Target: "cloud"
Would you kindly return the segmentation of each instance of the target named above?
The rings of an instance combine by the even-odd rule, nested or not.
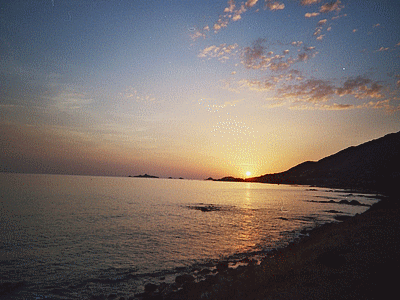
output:
[[[53,103],[49,107],[54,107],[59,110],[62,111],[71,111],[83,109],[93,102],[93,99],[84,94],[75,92],[64,91],[52,98]]]
[[[259,1],[257,0],[248,0],[245,5],[248,7],[252,7]]]
[[[321,34],[322,28],[318,27],[317,27],[314,32],[313,35],[316,36],[317,36]]]
[[[221,18],[214,24],[213,28],[215,33],[217,33],[221,28],[226,27],[227,27],[227,26],[229,22],[229,21],[230,20]]]
[[[243,13],[255,6],[258,2],[258,0],[248,0],[244,3],[243,1],[239,7],[236,5],[234,0],[228,0],[226,8],[225,6],[223,13],[225,14],[220,15],[217,21],[213,26],[214,33],[218,33],[221,29],[227,27],[231,21],[235,22],[241,20]],[[278,1],[272,0],[265,0],[266,6],[269,10],[273,11],[277,10],[281,10],[285,8],[284,4]]]
[[[322,34],[322,32],[323,26],[326,25],[327,21],[327,19],[320,19],[322,20],[318,21],[317,26],[313,34],[313,36],[316,36],[317,38],[317,40],[322,40],[322,38],[326,35]],[[329,31],[331,30],[331,27],[330,27],[326,30]]]
[[[353,105],[349,104],[340,104],[336,103],[332,104],[324,104],[320,103],[312,105],[305,103],[300,102],[296,102],[290,106],[289,109],[300,110],[326,110],[330,111],[347,110],[357,108]]]
[[[320,2],[322,0],[301,0],[300,3],[300,4],[304,6],[306,5],[310,5],[315,4]]]
[[[354,33],[358,31],[358,29],[353,29],[352,32]]]
[[[340,12],[340,10],[344,8],[344,6],[342,5],[340,0],[338,0],[335,2],[327,3],[321,6],[320,8],[320,12],[323,13],[328,13],[333,11]]]
[[[311,13],[306,13],[305,16],[307,18],[315,17],[319,15],[321,13],[315,12]]]
[[[344,82],[343,87],[336,88],[336,94],[340,96],[349,95],[354,95],[355,98],[363,99],[368,97],[373,98],[381,98],[384,96],[380,93],[382,89],[382,85],[378,84],[377,82],[373,82],[368,78],[360,76],[356,76],[358,77],[348,79]]]
[[[387,100],[382,100],[375,102],[371,101],[364,105],[363,107],[377,109],[386,109],[387,112],[392,113],[400,111],[400,105],[395,106],[390,104],[390,99],[385,99]]]
[[[330,83],[328,81],[316,79],[310,79],[297,85],[291,85],[283,87],[278,90],[278,95],[282,98],[291,98],[297,101],[301,101],[315,103],[328,100],[330,95],[334,95],[335,91],[335,87]]]
[[[382,91],[382,85],[366,77],[358,76],[356,77],[347,79],[342,86],[338,87],[334,85],[329,81],[317,79],[309,79],[301,82],[301,83],[293,85],[284,85],[277,89],[277,94],[278,98],[287,99],[291,99],[297,102],[304,102],[316,104],[326,102],[336,96],[342,97],[348,95],[354,96],[356,99],[375,98],[383,98]]]
[[[291,43],[291,45],[296,46],[300,46],[304,43],[301,41],[295,41]]]
[[[377,50],[374,51],[377,52],[388,51],[389,49],[389,47],[381,47]]]
[[[216,33],[223,28],[227,27],[230,21],[230,20],[235,21],[237,21],[241,19],[241,14],[243,14],[247,10],[245,6],[245,4],[242,4],[239,9],[236,9],[236,5],[234,1],[233,0],[229,0],[227,4],[229,5],[224,9],[224,14],[220,16],[216,23],[213,25],[214,33]],[[247,1],[251,4],[255,1]]]
[[[307,53],[301,53],[299,54],[298,55],[298,60],[301,61],[306,61],[309,57]]]
[[[400,42],[395,45],[396,46],[400,46]]]
[[[266,0],[266,6],[268,9],[272,11],[277,10],[282,10],[286,7],[285,6],[284,4],[279,2],[280,1]]]
[[[156,98],[152,95],[148,95],[138,92],[135,88],[131,87],[126,88],[123,92],[119,93],[119,97],[120,96],[125,99],[130,100],[132,100],[138,102],[152,102],[156,100]]]
[[[234,1],[233,0],[229,0],[228,3],[229,6],[224,9],[224,12],[227,13],[232,13],[234,10],[236,6]]]
[[[343,17],[347,17],[347,14],[343,14],[341,15],[335,16],[330,19],[335,20]]]
[[[244,48],[241,55],[242,59],[241,61],[245,68],[250,69],[269,70],[277,72],[281,72],[287,70],[294,64],[300,62],[304,62],[316,55],[315,48],[313,47],[304,47],[301,49],[296,51],[298,54],[294,57],[288,56],[290,50],[284,50],[283,55],[274,55],[273,51],[266,51],[268,50],[264,39],[259,39],[254,42],[252,46]],[[297,47],[303,43],[301,42],[295,42],[288,44]]]
[[[209,59],[214,58],[219,58],[217,59],[223,62],[227,60],[228,60],[230,55],[234,55],[236,52],[233,50],[237,49],[238,45],[236,43],[231,45],[223,44],[218,45],[220,46],[213,45],[206,48],[201,51],[198,55],[198,57],[202,58],[206,58],[208,57]]]
[[[203,37],[204,40],[206,36],[205,33],[198,31],[194,32],[196,33],[190,34],[191,39],[194,41],[201,37]]]
[[[243,80],[239,81],[239,85],[242,87],[247,87],[252,90],[259,91],[257,92],[265,91],[274,90],[276,85],[271,79],[267,79],[269,80],[262,80],[264,81],[258,80]]]

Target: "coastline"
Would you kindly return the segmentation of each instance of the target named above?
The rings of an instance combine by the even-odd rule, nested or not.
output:
[[[398,221],[400,205],[398,197],[391,195],[375,204],[365,212],[338,223],[327,223],[308,232],[309,236],[302,238],[298,241],[268,254],[259,264],[250,262],[247,266],[241,266],[235,269],[222,266],[217,267],[219,273],[206,276],[205,280],[198,282],[190,275],[179,277],[174,285],[147,286],[144,293],[137,295],[131,299],[377,299],[388,298],[396,289],[395,279],[391,274],[395,274],[399,265],[400,242],[396,239],[400,234],[400,225]]]

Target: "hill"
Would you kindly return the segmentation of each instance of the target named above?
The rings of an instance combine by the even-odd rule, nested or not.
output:
[[[367,142],[357,146],[352,146],[330,156],[324,158],[316,162],[312,161],[304,162],[284,172],[271,174],[267,174],[257,177],[246,179],[246,181],[267,183],[290,184],[301,184],[345,188],[352,188],[374,190],[394,190],[396,182],[400,184],[400,132],[389,134],[381,138]]]

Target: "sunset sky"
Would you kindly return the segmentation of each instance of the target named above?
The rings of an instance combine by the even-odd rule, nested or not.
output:
[[[177,1],[173,0],[145,1],[111,0],[2,0],[0,8],[0,171],[125,176],[146,173],[163,177],[203,178],[228,176],[243,177],[283,171],[303,161],[320,159],[344,149],[400,130],[400,0],[329,1],[321,0]]]

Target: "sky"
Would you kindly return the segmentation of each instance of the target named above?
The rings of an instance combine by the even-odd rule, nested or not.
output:
[[[120,176],[148,174],[164,177],[182,177],[191,179],[255,176],[284,171],[304,161],[315,161],[339,151],[400,130],[400,2],[396,0],[332,0],[271,0],[225,1],[212,0],[190,1],[164,0],[154,1],[102,0],[0,0],[0,171],[11,172]]]

